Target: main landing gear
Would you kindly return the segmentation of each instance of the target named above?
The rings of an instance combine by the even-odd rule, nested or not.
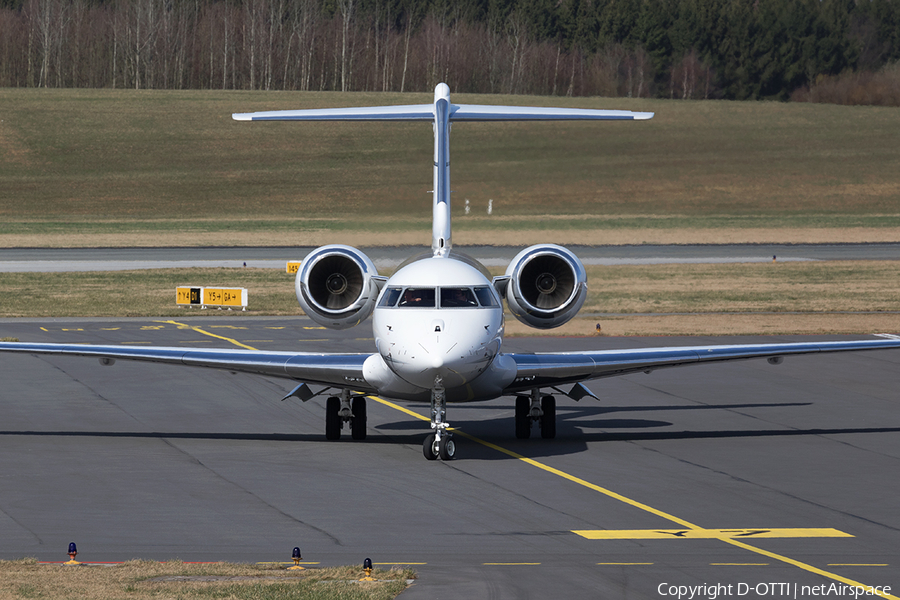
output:
[[[551,395],[540,396],[540,390],[534,389],[530,397],[524,396],[517,396],[515,410],[515,431],[517,439],[529,439],[533,423],[538,421],[541,432],[541,437],[545,439],[553,439],[556,435],[556,398]]]
[[[444,461],[454,459],[456,452],[456,445],[450,433],[446,431],[449,424],[444,421],[446,413],[446,401],[445,392],[441,377],[436,376],[431,396],[431,428],[435,431],[427,436],[423,444],[423,453],[426,459],[434,460],[439,457]]]
[[[352,440],[364,440],[366,436],[366,399],[363,395],[351,398],[349,390],[342,390],[340,397],[330,396],[326,401],[326,440],[338,440],[341,436],[341,431],[345,422],[350,424]]]

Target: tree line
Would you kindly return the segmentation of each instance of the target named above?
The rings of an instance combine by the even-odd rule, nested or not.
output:
[[[0,87],[106,87],[111,88],[426,91],[442,80],[455,92],[691,98],[764,99],[813,98],[818,86],[866,80],[861,74],[884,74],[896,84],[896,64],[900,59],[900,0],[0,0]]]

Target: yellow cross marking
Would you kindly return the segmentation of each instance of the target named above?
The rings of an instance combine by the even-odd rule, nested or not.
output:
[[[812,538],[835,537],[853,537],[852,535],[830,528],[805,528],[765,529],[669,529],[647,530],[576,530],[572,532],[587,539],[600,540],[671,539],[716,539],[749,538],[757,539],[764,538]]]

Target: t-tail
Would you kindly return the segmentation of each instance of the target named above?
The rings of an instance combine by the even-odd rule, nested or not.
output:
[[[298,120],[314,121],[325,120],[375,120],[404,121],[415,120],[432,121],[434,132],[433,203],[432,249],[435,256],[446,256],[452,248],[449,145],[450,123],[457,121],[553,120],[645,120],[653,117],[653,113],[610,110],[572,109],[561,108],[454,104],[450,102],[449,87],[443,82],[435,87],[433,104],[277,111],[233,114],[233,119],[241,121]]]

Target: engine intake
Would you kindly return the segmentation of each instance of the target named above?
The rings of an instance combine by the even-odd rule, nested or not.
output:
[[[306,257],[297,273],[295,287],[299,304],[306,314],[318,324],[335,329],[344,329],[354,326],[366,319],[374,309],[378,294],[384,279],[379,276],[373,262],[363,253],[355,248],[343,245],[328,245],[317,248]]]
[[[583,305],[587,293],[586,274],[583,264],[572,252],[561,246],[548,244],[531,246],[522,251],[515,257],[506,270],[506,276],[510,278],[506,290],[506,300],[511,312],[518,320],[532,327],[547,329],[562,325],[574,317]]]

